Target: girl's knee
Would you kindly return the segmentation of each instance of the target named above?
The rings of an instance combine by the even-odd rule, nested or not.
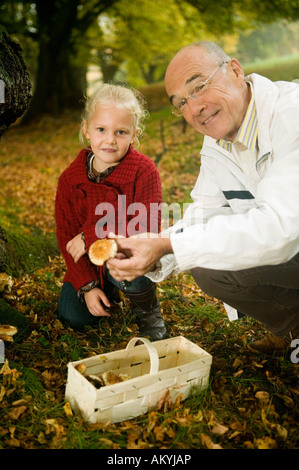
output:
[[[76,329],[81,329],[87,325],[94,325],[98,323],[98,318],[93,316],[89,311],[85,303],[78,298],[77,293],[75,289],[71,283],[64,283],[62,288],[60,297],[58,305],[58,317],[63,323],[67,323],[71,328]]]

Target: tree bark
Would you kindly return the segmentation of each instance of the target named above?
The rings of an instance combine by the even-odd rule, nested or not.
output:
[[[70,71],[71,67],[70,61],[73,51],[73,44],[71,38],[72,31],[77,15],[78,0],[69,0],[65,2],[60,2],[36,0],[36,7],[38,22],[38,36],[39,50],[37,72],[35,89],[30,107],[24,119],[24,123],[28,123],[39,114],[46,113],[56,114],[63,109],[72,108],[76,105],[79,107],[79,101],[83,96],[82,91],[75,97],[73,91],[78,89],[75,78]]]
[[[25,112],[29,105],[31,97],[31,85],[29,77],[21,52],[21,46],[12,40],[8,35],[5,29],[0,24],[0,88],[0,139],[3,132]]]
[[[25,124],[42,114],[58,114],[67,109],[81,109],[86,87],[86,68],[83,63],[80,67],[76,63],[78,45],[92,23],[96,21],[99,14],[118,0],[95,0],[87,2],[80,0],[35,0],[37,20],[39,51],[37,73],[32,101],[30,107],[23,120]]]

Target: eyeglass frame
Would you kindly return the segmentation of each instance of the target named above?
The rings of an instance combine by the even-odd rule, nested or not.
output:
[[[201,83],[201,86],[205,87],[207,83],[216,73],[222,66],[230,62],[228,61],[223,61],[212,73],[205,81],[198,83]],[[188,105],[188,99],[190,99],[190,98],[194,101],[198,99],[199,97],[198,95],[200,94],[202,90],[202,88],[197,94],[197,95],[191,94],[185,98],[183,98],[179,101],[186,101],[186,105]],[[171,112],[174,115],[178,117],[180,117],[184,115],[184,114],[178,107],[173,105]]]

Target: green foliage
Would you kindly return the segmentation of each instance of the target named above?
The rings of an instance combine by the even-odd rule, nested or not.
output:
[[[35,86],[35,92],[27,118],[37,113],[52,112],[67,108],[78,107],[86,88],[85,71],[89,64],[94,63],[100,68],[104,81],[125,81],[136,87],[162,80],[167,64],[176,51],[187,44],[201,39],[212,40],[233,50],[237,50],[236,42],[240,33],[244,42],[239,51],[248,59],[250,45],[260,43],[251,52],[263,57],[266,51],[271,51],[272,43],[268,38],[270,33],[263,33],[258,40],[257,36],[246,37],[242,32],[258,28],[264,23],[272,23],[282,18],[288,21],[297,20],[299,16],[299,0],[278,0],[274,1],[238,0],[231,2],[224,0],[160,0],[156,2],[142,0],[136,3],[125,0],[81,0],[77,2],[70,0],[58,0],[54,2],[12,0],[2,2],[0,8],[1,19],[8,32],[18,39],[23,46],[25,60]],[[282,34],[285,28],[281,24],[278,28]]]

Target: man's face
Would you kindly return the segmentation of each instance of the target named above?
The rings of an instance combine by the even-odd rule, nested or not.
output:
[[[216,139],[225,137],[231,140],[235,138],[246,112],[250,97],[250,91],[244,81],[244,74],[241,66],[237,60],[233,59],[223,67],[216,70],[219,65],[209,53],[197,46],[191,46],[176,55],[169,65],[165,77],[165,87],[173,105],[181,103],[192,94],[199,82],[203,82],[207,79],[216,71],[196,100],[188,99],[183,114],[186,121],[198,132]]]

